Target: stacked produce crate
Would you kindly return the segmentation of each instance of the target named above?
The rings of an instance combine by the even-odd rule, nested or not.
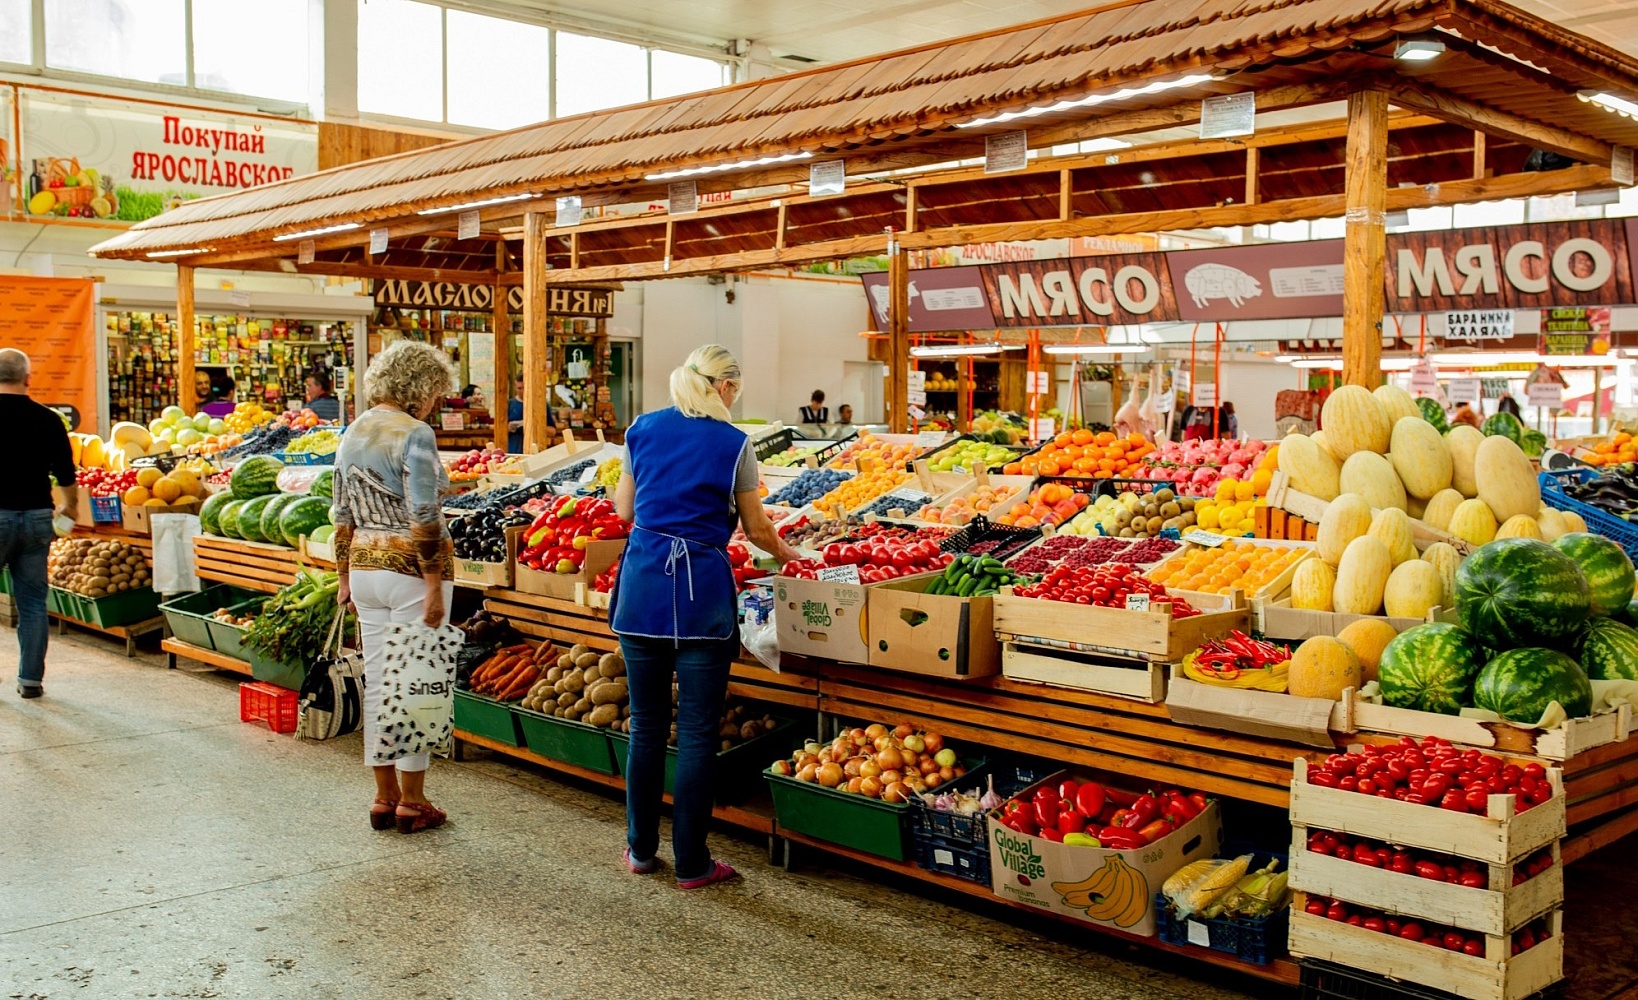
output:
[[[1432,803],[1416,803],[1310,782],[1308,761],[1298,759],[1291,789],[1290,817],[1294,829],[1289,883],[1296,894],[1291,913],[1290,951],[1322,972],[1333,965],[1423,986],[1470,1000],[1517,1000],[1534,995],[1562,978],[1562,875],[1558,844],[1565,831],[1565,808],[1560,773],[1555,769],[1544,772],[1553,797],[1519,809],[1524,795],[1488,794],[1481,812]]]

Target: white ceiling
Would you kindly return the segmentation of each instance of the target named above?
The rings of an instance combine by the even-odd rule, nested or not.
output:
[[[802,56],[824,63],[845,60],[1078,11],[1095,5],[1094,0],[742,0],[465,0],[451,0],[452,4],[511,9],[544,16],[560,15],[588,25],[601,24],[630,33],[677,38],[701,44],[725,45],[735,39],[750,39],[773,57]],[[1638,51],[1638,3],[1633,0],[1513,0],[1516,6],[1626,52]]]

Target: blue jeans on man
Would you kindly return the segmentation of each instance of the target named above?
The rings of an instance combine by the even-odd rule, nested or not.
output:
[[[713,775],[731,663],[739,651],[739,636],[723,640],[689,640],[620,638],[628,682],[631,727],[627,767],[628,845],[634,858],[647,860],[657,855],[667,745],[671,720],[671,688],[674,675],[678,689],[677,716],[678,756],[673,787],[673,840],[675,873],[679,882],[697,878],[712,871],[713,861],[706,842],[715,800]]]
[[[12,601],[16,609],[19,650],[18,686],[25,690],[42,688],[49,627],[46,605],[48,587],[47,556],[53,536],[53,510],[47,509],[20,511],[0,510],[0,568],[10,569]]]

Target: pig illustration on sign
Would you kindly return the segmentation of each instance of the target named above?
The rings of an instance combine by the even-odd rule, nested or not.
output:
[[[1206,263],[1192,268],[1185,274],[1185,286],[1196,306],[1204,308],[1212,299],[1227,299],[1234,307],[1241,307],[1247,299],[1259,297],[1262,292],[1260,282],[1249,274],[1234,267],[1218,263]]]

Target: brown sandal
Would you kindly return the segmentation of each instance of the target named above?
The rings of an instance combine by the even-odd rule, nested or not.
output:
[[[380,831],[392,829],[395,824],[398,801],[375,798],[369,812],[370,825],[373,830]],[[382,811],[377,811],[380,806]]]
[[[396,827],[401,834],[409,834],[439,827],[447,821],[447,814],[429,803],[415,804],[405,804],[401,803],[397,806],[396,819]],[[406,815],[402,810],[413,809],[414,813]]]

